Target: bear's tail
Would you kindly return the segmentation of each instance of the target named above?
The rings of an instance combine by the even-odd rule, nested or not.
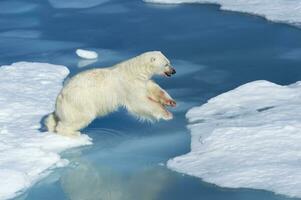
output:
[[[46,129],[50,132],[55,132],[55,131],[57,124],[57,117],[56,117],[54,112],[52,113],[50,113],[46,118],[44,122],[44,125],[48,128]]]

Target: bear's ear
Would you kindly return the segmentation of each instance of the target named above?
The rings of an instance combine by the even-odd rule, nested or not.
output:
[[[157,59],[155,57],[151,57],[151,62],[153,62]]]

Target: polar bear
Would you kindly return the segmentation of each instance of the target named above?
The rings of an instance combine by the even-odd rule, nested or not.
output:
[[[54,132],[62,135],[71,136],[75,136],[80,135],[79,130],[85,127],[89,124],[97,117],[106,115],[116,110],[120,107],[124,107],[132,114],[143,120],[149,120],[153,121],[162,119],[169,120],[174,116],[164,107],[169,106],[175,106],[176,102],[171,98],[169,94],[153,81],[150,79],[154,75],[161,75],[170,76],[176,73],[175,69],[171,67],[170,62],[160,51],[150,51],[142,54],[108,68],[102,68],[87,70],[76,75],[69,80],[62,89],[56,99],[55,111],[47,116],[45,120],[45,125],[49,132]]]

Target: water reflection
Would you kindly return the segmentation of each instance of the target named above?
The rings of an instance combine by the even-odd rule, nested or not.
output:
[[[70,161],[70,167],[63,172],[60,181],[61,187],[70,200],[93,200],[97,199],[114,200],[147,200],[160,199],[162,191],[166,191],[174,181],[172,173],[162,164],[170,155],[175,153],[175,149],[171,148],[170,143],[181,148],[179,141],[184,141],[182,133],[164,133],[156,135],[146,135],[139,130],[133,130],[125,132],[112,129],[98,128],[90,128],[85,131],[92,134],[94,139],[94,145],[72,150],[65,153],[65,155]]]
[[[97,59],[80,59],[78,62],[77,66],[80,68],[85,67],[94,63],[97,62]]]
[[[62,188],[70,200],[94,200],[98,199],[113,200],[150,200],[157,199],[164,187],[167,187],[172,178],[169,174],[165,172],[163,168],[159,166],[156,168],[145,168],[125,175],[124,173],[119,170],[115,170],[108,166],[96,166],[86,160],[78,161],[78,166],[72,169],[69,169],[62,177],[60,181]]]

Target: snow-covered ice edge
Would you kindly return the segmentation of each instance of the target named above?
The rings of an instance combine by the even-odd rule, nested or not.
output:
[[[289,0],[291,1],[285,0],[145,0],[143,1],[151,3],[172,4],[192,3],[209,4],[216,4],[221,5],[221,9],[225,10],[241,12],[253,14],[265,17],[266,19],[277,22],[281,22],[290,24],[300,26],[301,22],[301,1],[297,0]]]
[[[297,197],[301,197],[301,97],[301,82],[286,86],[279,85],[266,81],[255,81],[244,85],[211,99],[205,104],[199,107],[192,108],[186,115],[189,121],[188,129],[191,131],[191,151],[187,154],[172,159],[167,162],[168,167],[179,172],[184,173],[202,178],[204,181],[216,184],[223,187],[238,188],[251,188],[268,190],[280,194]]]
[[[56,96],[61,88],[64,78],[69,74],[67,67],[43,63],[18,62],[10,65],[0,67],[0,199],[5,199],[12,198],[31,186],[52,169],[63,165],[66,161],[60,157],[59,153],[69,148],[91,144],[91,140],[88,136],[84,135],[78,138],[68,138],[50,133],[46,132],[39,132],[41,118],[54,110],[54,104]]]

